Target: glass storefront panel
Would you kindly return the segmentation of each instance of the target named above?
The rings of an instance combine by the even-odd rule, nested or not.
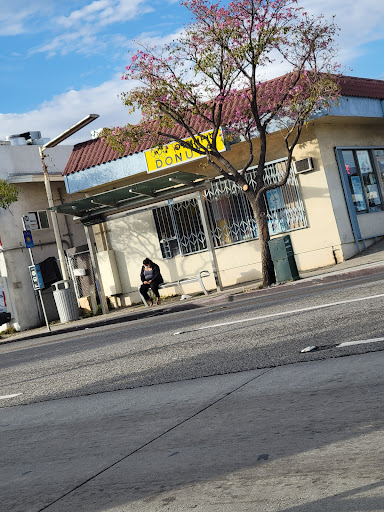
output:
[[[384,186],[384,149],[380,149],[378,150],[374,150],[373,154],[376,162],[379,175]]]
[[[371,151],[367,149],[353,150],[342,150],[345,169],[348,179],[349,187],[356,212],[360,213],[377,212],[383,209],[379,180],[384,180],[384,150],[379,150]],[[374,157],[379,170],[381,165],[381,177],[378,176],[373,163]]]
[[[368,150],[357,150],[356,153],[361,175],[365,193],[368,201],[369,209],[371,212],[380,211],[381,209],[381,200],[378,187],[375,173],[371,163],[370,156]]]
[[[353,150],[343,150],[343,156],[345,167],[346,172],[348,176],[348,180],[350,187],[353,202],[357,212],[367,212],[367,206],[364,194],[361,180],[355,160],[355,158]]]

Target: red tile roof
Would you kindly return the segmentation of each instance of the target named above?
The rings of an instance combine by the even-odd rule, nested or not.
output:
[[[100,139],[94,139],[75,145],[70,157],[64,170],[62,175],[68,175],[72,173],[125,157],[133,153],[129,149],[122,155],[113,149]],[[341,86],[341,96],[348,96],[361,97],[384,100],[384,81],[380,80],[352,77],[343,77],[340,82]],[[151,146],[147,140],[136,148],[135,154],[149,149]],[[175,128],[175,133],[182,138],[188,137],[182,128]],[[201,125],[197,128],[199,132],[207,131],[210,127]],[[285,76],[274,79],[277,81],[284,80]],[[226,114],[230,117],[232,108],[230,108]],[[233,108],[235,108],[235,102],[233,102]]]
[[[382,80],[371,79],[354,77],[343,77],[340,81],[341,89],[341,96],[347,96],[362,97],[366,98],[384,100],[384,81]]]

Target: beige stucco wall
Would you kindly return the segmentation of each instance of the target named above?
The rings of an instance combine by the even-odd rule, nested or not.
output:
[[[107,230],[108,248],[114,250],[122,287],[122,305],[140,301],[137,291],[140,280],[141,261],[147,256],[160,264],[165,281],[173,281],[186,276],[195,275],[202,270],[208,270],[213,273],[208,251],[186,256],[179,255],[169,260],[163,260],[157,235],[152,212],[146,211],[106,222]],[[314,130],[310,128],[304,132],[301,144],[297,148],[295,155],[297,159],[310,156],[314,159],[316,171],[298,177],[300,192],[305,208],[309,227],[290,232],[299,271],[335,263],[332,250],[340,244],[326,179]],[[219,272],[224,287],[261,279],[259,240],[254,240],[219,248],[215,250]],[[270,138],[268,161],[276,160],[284,157],[281,134],[274,134]],[[231,160],[239,169],[248,158],[248,145],[240,144],[231,149]],[[164,289],[162,293],[167,295],[185,293],[193,293],[201,291],[199,283],[191,283],[182,287]],[[189,163],[188,172],[202,173],[201,163]],[[212,274],[205,282],[207,289],[215,290],[215,282]],[[97,238],[99,228],[95,225],[94,230]]]
[[[290,233],[296,261],[299,271],[311,269],[334,264],[335,260],[333,251],[340,247],[340,239],[331,200],[323,162],[314,126],[311,125],[304,129],[302,137],[294,152],[294,158],[298,160],[308,157],[313,158],[314,171],[296,175],[299,186],[300,193],[307,219],[307,228],[295,231]]]
[[[354,239],[335,156],[335,147],[358,147],[362,148],[376,146],[384,147],[383,133],[384,121],[379,119],[360,119],[346,118],[342,121],[336,119],[327,121],[327,119],[322,120],[316,124],[316,135],[321,151],[321,155],[332,205],[340,237],[341,246],[337,256],[342,255],[342,259],[348,259],[357,253],[357,247]],[[357,217],[362,237],[367,239],[364,245],[368,246],[374,243],[376,237],[384,234],[384,212],[374,212],[376,213],[360,214]],[[382,190],[384,185],[380,183]],[[361,242],[359,248],[363,248]]]
[[[207,251],[184,257],[179,255],[169,260],[163,260],[161,252],[152,212],[146,211],[111,221],[105,222],[108,247],[114,251],[122,289],[121,299],[122,305],[129,305],[136,302],[141,302],[137,288],[141,284],[140,273],[143,259],[148,257],[160,265],[163,277],[166,282],[176,281],[185,276],[196,275],[202,270],[207,270],[211,273],[210,277],[204,280],[205,285],[210,289],[215,287],[209,256]],[[198,283],[189,283],[182,287],[172,288],[166,288],[161,294],[166,295],[172,295],[176,293],[196,293],[202,290]],[[99,227],[95,225],[94,230],[97,241],[99,232]]]
[[[307,228],[289,232],[295,253],[298,270],[306,270],[334,264],[335,260],[333,250],[337,253],[340,246],[340,240],[326,175],[315,128],[315,125],[311,124],[303,130],[302,137],[294,152],[294,158],[298,160],[308,157],[312,157],[314,164],[314,171],[296,176],[307,220]],[[266,161],[272,161],[286,157],[281,133],[277,133],[269,136],[269,148]],[[260,256],[257,242],[250,242],[246,244],[256,244],[256,261],[260,263]]]
[[[140,284],[140,272],[143,259],[149,257],[159,264],[165,282],[172,282],[188,276],[195,276],[202,270],[210,271],[210,276],[204,279],[204,284],[208,290],[214,290],[216,286],[213,274],[213,270],[208,251],[204,251],[186,256],[178,255],[171,259],[163,259],[161,253],[152,212],[149,211],[106,222],[108,242],[109,247],[114,250],[122,288],[121,300],[123,305],[128,305],[141,301],[137,289]],[[261,275],[257,264],[260,260],[257,240],[252,242],[242,243],[215,250],[221,277],[224,286],[259,279]],[[202,293],[201,288],[198,282],[194,282],[175,287],[170,287],[162,290],[161,295]],[[97,237],[98,231],[96,226],[95,232]]]
[[[330,119],[317,121],[304,129],[300,142],[295,149],[294,156],[296,160],[311,157],[314,163],[314,171],[296,176],[307,220],[307,227],[290,232],[292,243],[299,272],[333,264],[351,256],[357,252],[349,219],[334,152],[334,146],[363,146],[384,145],[378,126],[371,121],[363,125],[348,118],[339,121]],[[140,283],[139,274],[143,257],[149,257],[160,264],[165,281],[173,281],[206,270],[213,272],[208,251],[186,256],[179,255],[169,260],[163,260],[151,210],[106,222],[109,249],[114,249],[123,291],[123,305],[139,301],[137,287]],[[227,286],[261,279],[259,242],[255,240],[215,249],[222,284]],[[363,236],[372,236],[381,232],[375,229],[384,224],[384,212],[358,217]],[[280,133],[269,135],[267,162],[285,158],[284,143]],[[241,168],[248,158],[248,145],[238,143],[226,154],[237,168]],[[178,169],[185,171],[213,175],[201,162],[192,162]],[[164,294],[201,292],[198,282],[175,289],[167,288]],[[212,274],[205,282],[207,289],[216,289]],[[257,164],[257,144],[254,150]]]
[[[260,261],[261,261],[258,241],[252,241],[248,242],[244,242],[216,249],[216,255],[223,286],[228,286],[244,282],[261,279]]]

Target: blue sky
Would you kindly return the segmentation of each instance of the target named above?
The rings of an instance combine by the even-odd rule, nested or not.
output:
[[[127,110],[117,95],[128,87],[130,83],[121,81],[121,76],[128,61],[128,51],[133,48],[133,39],[148,40],[160,44],[179,32],[189,20],[189,14],[178,0],[35,0],[29,3],[24,0],[0,1],[0,39],[1,43],[0,64],[0,138],[25,131],[40,130],[43,136],[53,138],[89,113],[101,114],[99,119],[70,138],[66,143],[74,143],[90,138],[90,130],[106,126],[122,125],[128,121]],[[382,0],[367,0],[360,2],[353,0],[303,0],[299,2],[306,10],[329,17],[335,14],[341,32],[338,42],[340,48],[339,61],[346,69],[349,75],[371,78],[384,79],[384,4]],[[273,69],[274,77],[279,74],[279,69]]]

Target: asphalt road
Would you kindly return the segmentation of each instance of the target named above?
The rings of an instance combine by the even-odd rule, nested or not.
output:
[[[293,286],[235,296],[225,303],[216,301],[211,306],[186,305],[182,311],[154,308],[150,318],[36,339],[26,340],[0,346],[0,509],[9,512],[177,512],[194,510],[200,512],[382,512],[384,508],[384,422],[383,341],[337,347],[341,343],[384,338],[382,319],[384,275],[344,282],[304,288]],[[320,347],[315,352],[301,353],[309,345]]]
[[[343,282],[302,288],[293,286],[282,287],[269,292],[241,294],[232,298],[231,302],[200,306],[195,304],[183,311],[153,308],[153,316],[145,319],[75,332],[0,346],[0,396],[17,396],[0,400],[0,407],[5,407],[66,397],[78,396],[217,375],[224,375],[247,370],[269,368],[303,361],[318,360],[384,349],[384,341],[341,347],[335,345],[345,342],[362,341],[384,337],[383,315],[384,297],[384,275],[378,274],[373,280],[372,276]],[[320,347],[315,352],[300,353],[307,346]]]

